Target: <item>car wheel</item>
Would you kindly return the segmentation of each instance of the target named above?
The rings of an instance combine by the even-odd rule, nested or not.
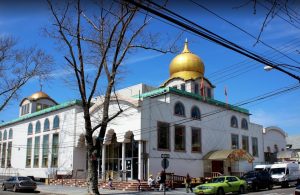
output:
[[[17,192],[18,191],[16,185],[14,185],[13,188],[13,192]]]
[[[282,188],[286,188],[289,187],[289,183],[287,182],[283,182],[281,185]]]
[[[240,186],[239,189],[239,194],[244,194],[245,192],[245,187],[244,186]]]
[[[2,190],[5,191],[6,191],[6,188],[4,184],[2,186]]]
[[[268,190],[272,190],[273,186],[274,185],[270,184],[268,186]]]
[[[258,190],[258,186],[255,184],[252,185],[252,190],[255,192],[259,191]]]
[[[225,195],[223,188],[219,188],[217,191],[216,195]]]

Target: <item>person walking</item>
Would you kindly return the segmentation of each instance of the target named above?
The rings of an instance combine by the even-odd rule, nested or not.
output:
[[[137,191],[142,191],[141,184],[141,183],[140,179],[137,179],[138,182]]]
[[[150,188],[154,187],[155,183],[155,180],[154,180],[152,175],[150,175],[148,179],[148,184],[149,188]]]
[[[110,175],[109,174],[108,185],[111,191],[112,190],[115,188],[113,188],[112,179]]]
[[[159,185],[160,183],[159,191],[164,191],[165,189],[166,175],[167,174],[163,171],[161,171],[160,176]]]
[[[191,184],[191,176],[190,178],[189,173],[187,173],[185,180],[186,193],[187,192],[188,194],[190,190],[192,193],[193,191]]]

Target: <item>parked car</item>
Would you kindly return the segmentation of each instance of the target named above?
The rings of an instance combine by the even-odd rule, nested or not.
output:
[[[298,186],[296,187],[294,195],[300,195],[300,185],[296,185]]]
[[[29,177],[15,176],[13,177],[11,177],[3,182],[2,186],[2,190],[5,191],[8,189],[12,189],[15,192],[21,190],[28,190],[35,191],[37,187],[36,182],[35,182],[31,179]]]
[[[252,171],[245,173],[242,177],[242,179],[246,180],[247,184],[248,184],[248,188],[254,191],[258,191],[259,189],[263,189],[268,188],[270,191],[273,187],[273,181],[271,176],[269,172],[265,171]]]
[[[232,192],[237,192],[240,194],[246,193],[247,185],[246,181],[234,176],[222,176],[214,178],[212,180],[207,183],[199,185],[194,188],[194,193],[197,194],[209,194],[224,195],[225,193]]]
[[[281,187],[287,187],[292,184],[293,185],[297,183],[300,179],[300,173],[299,164],[296,162],[284,162],[280,163],[277,163],[272,165],[270,170],[271,176],[275,185],[281,185]]]
[[[271,166],[271,164],[266,164],[268,165],[264,164],[259,164],[261,165],[255,165],[254,170],[257,171],[266,171],[270,172]]]

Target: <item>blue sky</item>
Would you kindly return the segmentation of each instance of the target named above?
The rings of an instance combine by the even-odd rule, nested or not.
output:
[[[182,30],[153,18],[147,30],[160,34],[162,41],[166,41],[166,37],[172,40],[179,38],[176,44],[181,51],[185,38],[189,41],[190,50],[201,58],[205,65],[205,75],[215,86],[215,99],[225,102],[224,89],[226,85],[229,103],[235,104],[277,89],[298,83],[297,81],[286,75],[275,70],[267,72],[263,70],[264,66],[230,50],[222,47],[193,34]],[[18,47],[25,47],[34,46],[44,49],[55,58],[53,69],[53,77],[43,84],[43,91],[49,95],[58,102],[63,102],[79,98],[78,94],[65,82],[64,77],[65,73],[63,67],[65,63],[62,52],[57,50],[59,46],[55,41],[42,33],[42,28],[51,26],[51,16],[44,1],[34,1],[26,4],[19,1],[6,2],[0,1],[0,36],[11,35],[17,37],[19,41]],[[212,31],[258,54],[262,55],[279,63],[285,63],[296,66],[300,65],[288,59],[275,51],[260,44],[253,45],[257,41],[189,1],[177,1],[177,3],[170,1],[168,7],[174,11]],[[243,106],[251,111],[251,122],[261,124],[266,127],[273,125],[280,127],[290,135],[300,134],[299,130],[300,124],[300,101],[298,101],[300,94],[300,89],[292,92]],[[169,78],[169,64],[176,54],[163,54],[146,51],[141,51],[127,58],[122,69],[126,73],[122,74],[122,80],[116,87],[121,88],[140,83],[145,83],[157,87]],[[266,9],[257,4],[256,14],[253,14],[253,3],[238,8],[244,1],[225,1],[227,3],[199,1],[204,6],[254,35],[258,36],[262,24],[267,13]],[[292,25],[279,17],[289,20],[287,16],[279,11],[280,17],[276,16],[266,27],[262,35],[261,40],[284,53],[297,61],[300,61],[298,50],[300,45],[300,30],[293,26],[300,27],[297,21]],[[33,80],[21,91],[20,100],[10,104],[0,116],[0,120],[8,121],[18,117],[18,104],[21,99],[30,95],[39,90],[39,84],[37,80]],[[299,12],[300,4],[290,6],[294,10]],[[224,72],[227,67],[231,68],[228,75]]]

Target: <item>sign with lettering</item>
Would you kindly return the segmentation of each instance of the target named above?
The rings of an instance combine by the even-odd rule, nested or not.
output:
[[[161,158],[170,158],[170,154],[161,154]]]

